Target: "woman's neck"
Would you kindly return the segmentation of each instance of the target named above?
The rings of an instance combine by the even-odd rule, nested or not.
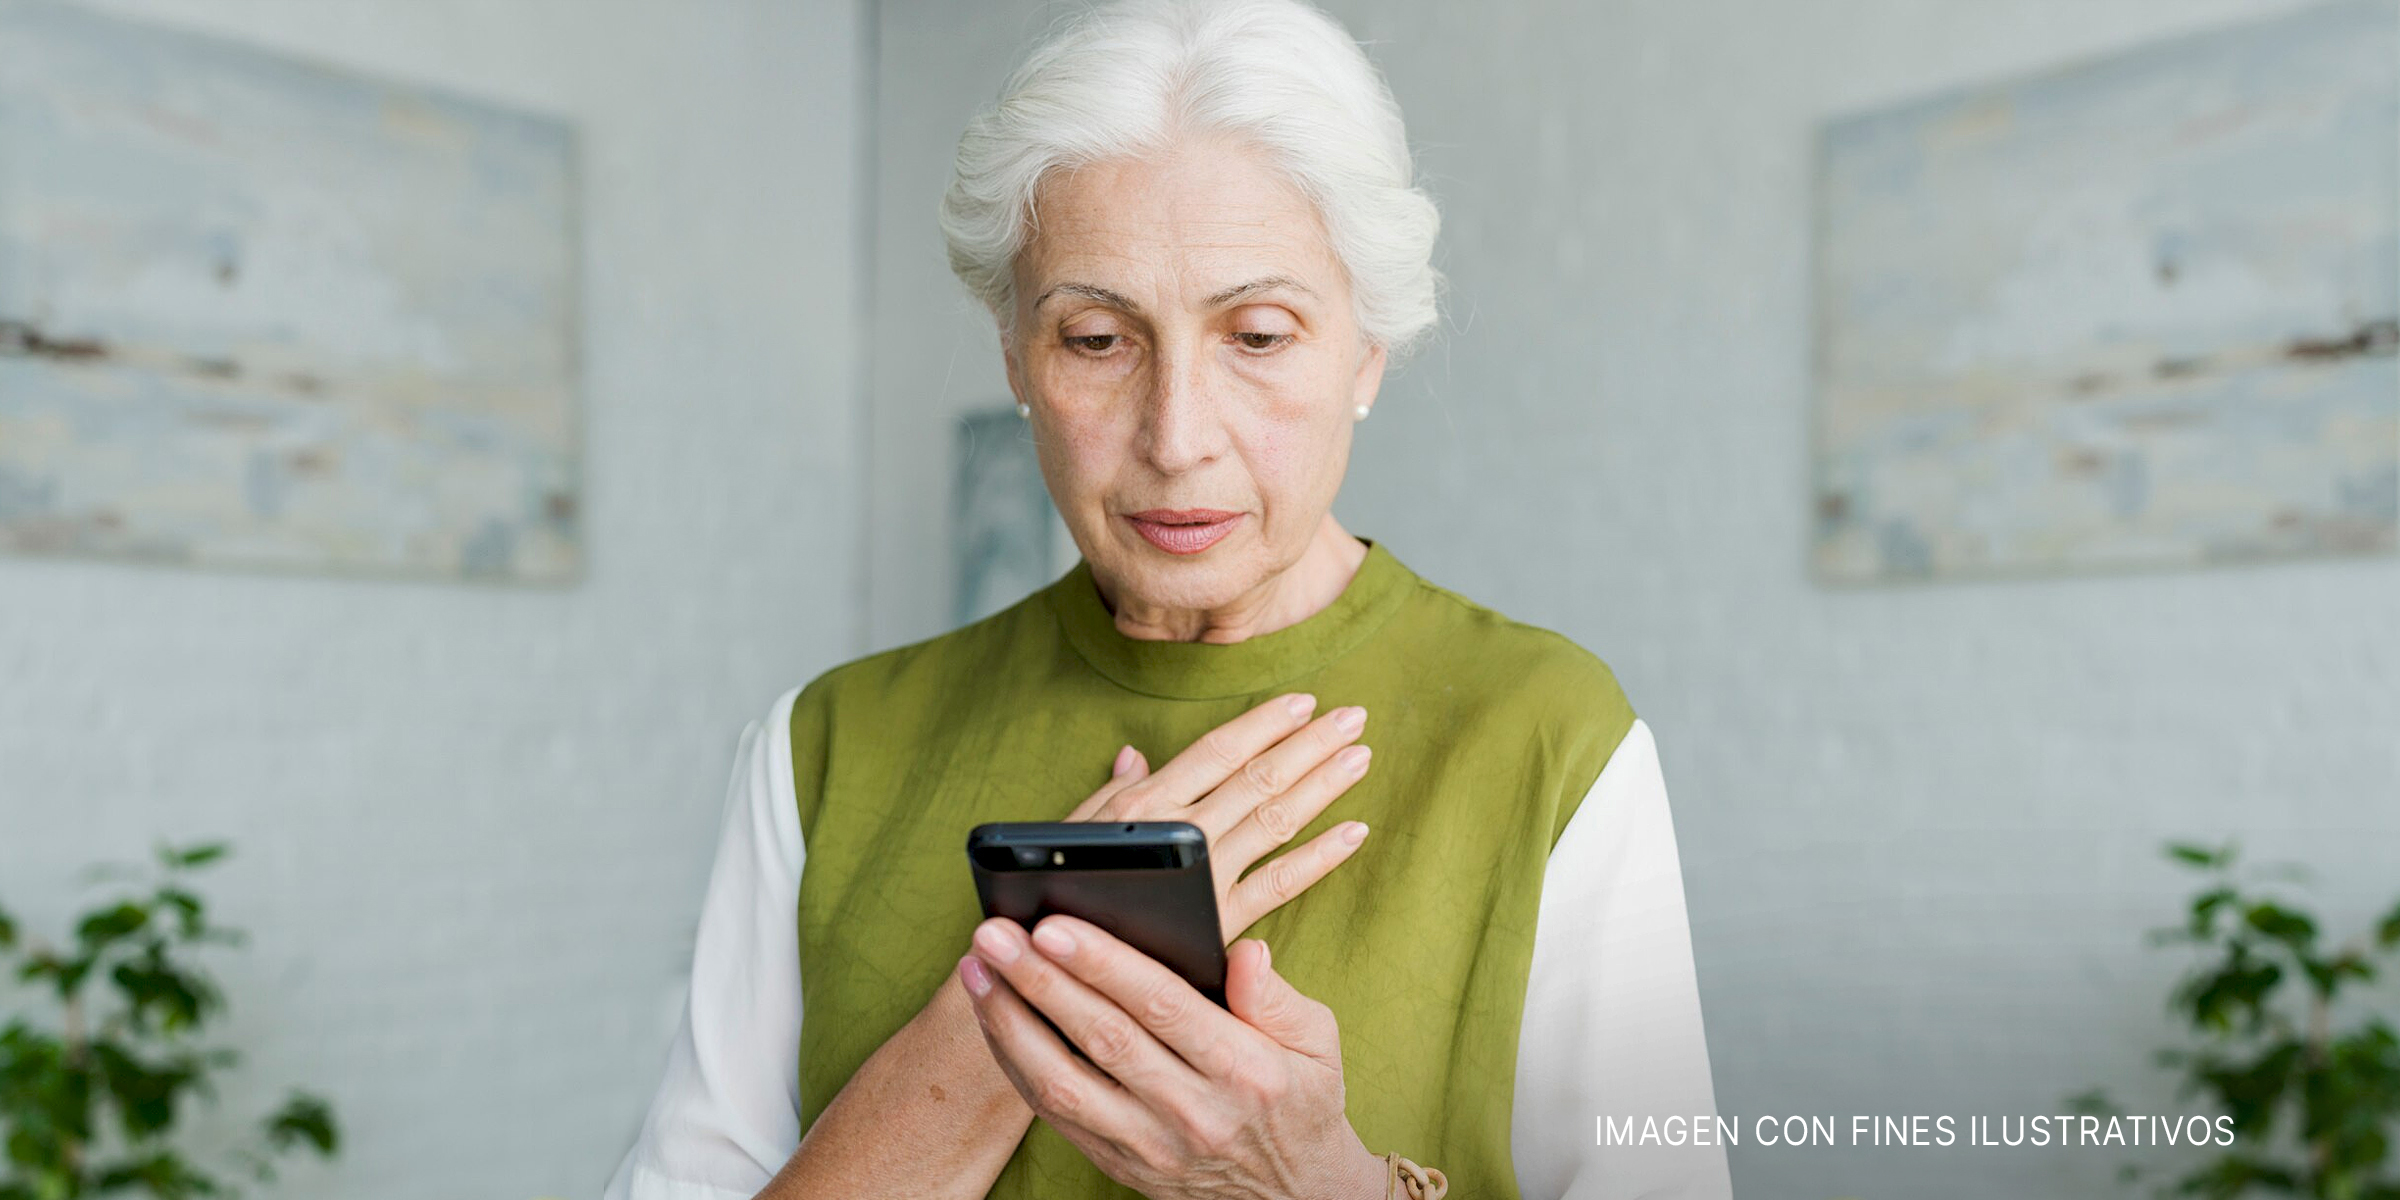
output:
[[[1320,612],[1339,598],[1365,559],[1368,547],[1346,532],[1328,512],[1300,559],[1228,604],[1206,609],[1178,609],[1119,599],[1121,589],[1095,576],[1095,583],[1120,632],[1134,639],[1218,643],[1233,643],[1288,627]]]

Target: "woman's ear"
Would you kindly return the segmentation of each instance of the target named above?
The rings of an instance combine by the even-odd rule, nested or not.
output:
[[[1019,406],[1030,404],[1023,379],[1022,367],[1015,348],[1005,329],[1000,333],[1005,377],[1013,399]]]
[[[1379,390],[1387,362],[1386,348],[1378,342],[1368,341],[1366,353],[1362,357],[1354,382],[1352,402],[1353,407],[1372,405]]]

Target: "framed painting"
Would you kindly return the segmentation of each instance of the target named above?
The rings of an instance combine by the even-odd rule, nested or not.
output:
[[[953,532],[957,589],[953,615],[956,624],[966,624],[996,612],[1053,581],[1057,521],[1026,422],[1016,414],[1013,405],[968,413],[960,418],[956,430]]]
[[[2250,25],[2189,35],[2107,58],[1831,121],[1820,129],[1815,279],[1814,568],[1829,583],[2177,566],[2393,552],[2400,520],[2400,19],[2391,0],[2345,0]]]
[[[364,78],[214,38],[141,25],[39,0],[0,0],[0,550],[189,564],[531,582],[568,581],[580,572],[575,142],[568,124],[418,87]]]

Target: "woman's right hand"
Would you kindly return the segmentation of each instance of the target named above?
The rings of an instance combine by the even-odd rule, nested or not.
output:
[[[1207,732],[1153,774],[1138,751],[1129,746],[1119,752],[1113,777],[1064,818],[1070,821],[1189,821],[1207,836],[1224,939],[1229,944],[1258,919],[1296,897],[1347,859],[1364,840],[1368,828],[1359,821],[1346,821],[1252,872],[1249,868],[1286,843],[1366,773],[1371,750],[1355,743],[1367,717],[1362,707],[1347,706],[1313,719],[1315,697],[1298,694],[1275,697]]]
[[[1132,748],[1121,751],[1115,776],[1076,808],[1067,820],[1186,820],[1208,836],[1223,934],[1229,943],[1257,919],[1304,891],[1349,857],[1366,833],[1362,822],[1346,822],[1253,871],[1249,868],[1286,843],[1365,773],[1366,746],[1351,746],[1363,729],[1363,710],[1340,708],[1312,721],[1314,698],[1278,696],[1205,734],[1154,774]],[[953,971],[921,1012],[875,1051],[834,1097],[762,1197],[833,1195],[981,1197],[999,1175],[1034,1117],[980,1034],[970,996]]]

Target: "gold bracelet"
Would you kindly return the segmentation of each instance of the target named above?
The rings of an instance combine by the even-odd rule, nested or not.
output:
[[[1443,1200],[1448,1191],[1447,1179],[1441,1171],[1420,1166],[1395,1152],[1385,1155],[1388,1170],[1386,1200]]]

